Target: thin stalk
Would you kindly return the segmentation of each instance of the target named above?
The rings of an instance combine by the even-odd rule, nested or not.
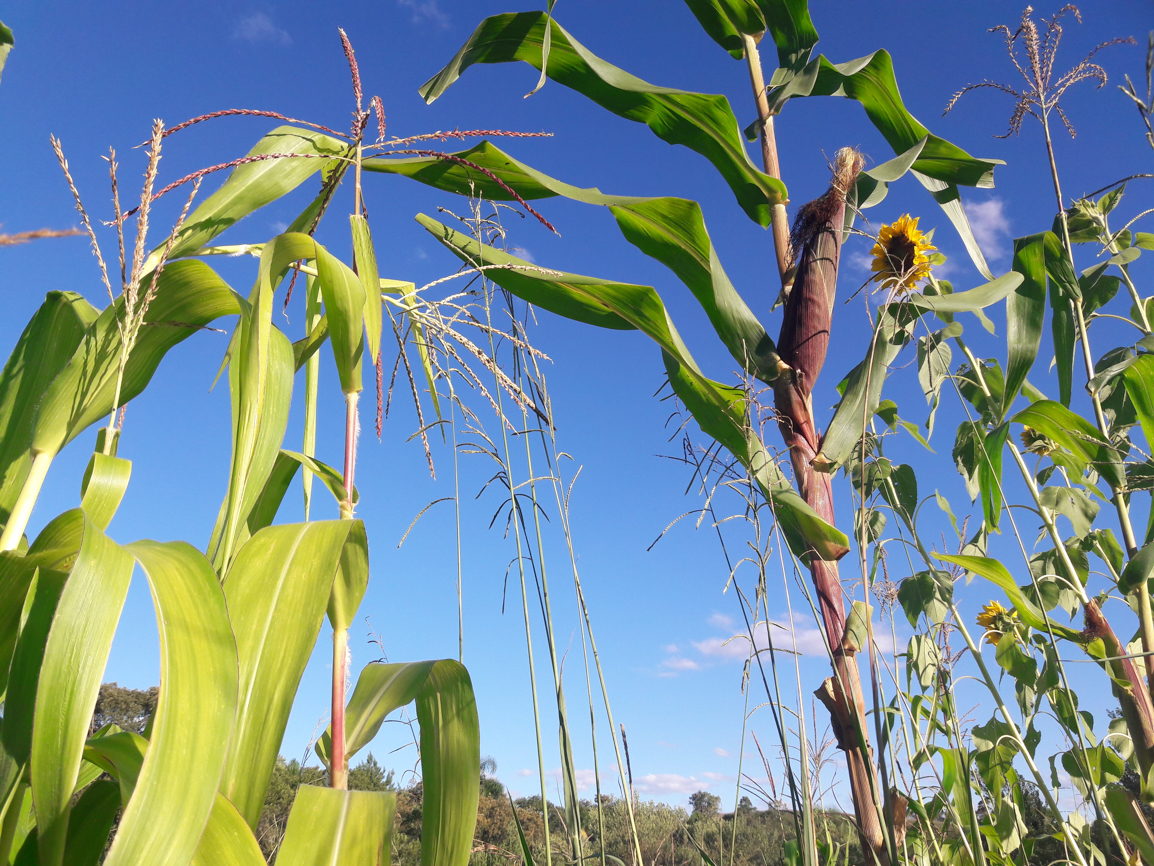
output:
[[[1052,182],[1056,198],[1063,236],[1062,240],[1071,268],[1075,267],[1066,211],[1048,121],[1050,111],[1044,110],[1041,117]],[[1154,613],[1151,608],[1149,586],[1143,581],[1134,589],[1138,602],[1142,646],[1145,653],[1154,652]],[[1125,497],[1127,490],[1113,489],[1113,497],[1128,558],[1132,559],[1139,550]],[[1095,374],[1093,358],[1088,338],[1088,331],[1081,302],[1077,299],[1069,299],[1074,312],[1088,381],[1093,379]],[[1110,442],[1110,433],[1098,393],[1090,392],[1098,430]],[[1154,694],[1154,666],[1149,666],[1148,683],[1151,693]],[[1149,323],[1145,319],[1144,304],[1139,304],[1144,324],[1149,330]],[[1125,273],[1127,285],[1131,288],[1129,274]]]
[[[763,72],[756,40],[752,36],[742,35],[743,45],[760,124],[760,142],[765,173],[780,181],[781,175],[775,139],[774,120],[769,109]],[[788,288],[787,277],[789,269],[789,226],[785,203],[773,204],[771,222],[777,264],[783,289]]]
[[[0,551],[8,551],[16,549],[20,542],[45,479],[49,468],[55,455],[50,452],[35,452],[33,456],[29,472],[0,538]]]
[[[458,607],[458,625],[459,661],[463,666],[463,577],[460,511],[460,478],[458,461],[459,455],[459,450],[455,417],[456,405],[456,395],[452,384],[451,371],[447,377],[450,391],[450,402],[453,457],[454,498],[457,575],[456,584]]]
[[[302,441],[302,453],[309,457],[316,457],[317,404],[319,385],[319,372],[320,361],[319,354],[314,352],[305,365],[304,427]],[[306,304],[305,327],[306,336],[312,333],[321,318],[321,304],[319,287],[313,277],[307,277],[306,282]],[[314,475],[307,467],[302,467],[302,481],[304,500],[304,518],[306,522],[310,519],[312,492]]]
[[[345,686],[348,668],[348,633],[346,629],[335,629],[333,636],[333,649],[332,708],[331,712],[332,726],[330,758],[330,786],[335,789],[348,790],[348,772],[345,737]]]

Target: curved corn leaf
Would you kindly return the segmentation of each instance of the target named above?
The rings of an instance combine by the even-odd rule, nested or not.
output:
[[[920,294],[912,295],[902,300],[899,304],[921,311],[951,314],[966,312],[975,312],[1000,301],[1008,296],[1023,283],[1023,274],[1011,271],[983,285],[971,290],[933,295]]]
[[[191,866],[266,866],[267,862],[251,829],[232,803],[218,792],[210,816],[191,862]]]
[[[777,49],[779,66],[785,68],[794,69],[805,65],[809,60],[810,55],[819,38],[811,19],[808,8],[808,0],[757,0]]]
[[[73,807],[69,821],[64,861],[71,866],[97,866],[106,846],[108,838],[120,809],[121,801],[118,784],[111,780],[98,780],[89,785],[80,796]]]
[[[1123,594],[1127,594],[1139,586],[1146,584],[1154,573],[1154,544],[1146,543],[1128,562],[1119,577],[1118,588]]]
[[[330,334],[330,343],[333,349],[342,390],[346,394],[360,391],[362,387],[361,379],[362,357],[364,349],[364,332],[365,312],[367,308],[365,290],[356,274],[343,263],[326,251],[320,244],[316,244],[316,266]],[[376,295],[379,315],[380,291]],[[379,335],[379,317],[377,323]]]
[[[104,535],[100,528],[85,516],[82,545],[59,598],[47,640],[37,686],[30,759],[31,783],[37,816],[40,862],[46,866],[63,863],[68,830],[69,806],[75,788],[94,707],[135,564],[131,555]]]
[[[705,310],[715,331],[743,369],[770,384],[777,379],[783,365],[772,340],[763,326],[737,292],[723,270],[707,231],[699,204],[693,201],[675,198],[661,198],[637,203],[609,206],[623,235],[642,251],[666,265],[687,285]]]
[[[686,4],[709,36],[736,59],[742,59],[744,55],[742,35],[762,34],[766,29],[765,19],[754,0],[686,0]]]
[[[698,203],[686,199],[609,196],[594,188],[579,188],[554,179],[508,156],[486,141],[461,156],[484,165],[524,197],[535,198],[558,195],[588,204],[607,206],[611,210],[624,237],[646,254],[668,266],[690,289],[701,304],[722,341],[746,371],[769,383],[779,375],[780,359],[771,338],[728,279],[714,249]],[[467,173],[433,172],[427,163],[418,168],[414,161],[381,160],[377,171],[396,171],[442,189],[469,192]],[[498,198],[509,198],[507,191],[492,183]],[[519,281],[529,287],[533,279]],[[476,180],[492,182],[482,175]]]
[[[353,521],[337,520],[275,526],[261,529],[240,550],[222,584],[235,637],[239,662],[239,695],[237,720],[219,788],[255,831],[297,688],[322,624],[337,568]]]
[[[978,468],[985,524],[992,532],[998,529],[1003,502],[1002,479],[1002,467],[1004,448],[1009,432],[1009,424],[1003,423],[987,434],[982,441],[984,455],[980,461]]]
[[[270,328],[263,368],[255,352],[248,351],[253,334],[251,314],[246,312],[240,321],[240,353],[230,361],[229,374],[233,411],[232,451],[229,486],[219,512],[209,549],[215,567],[222,572],[226,571],[247,527],[247,519],[261,498],[278,457],[286,429],[291,402],[294,373],[292,349],[287,337],[277,328]]]
[[[1013,270],[1023,276],[1022,284],[1008,297],[1006,306],[1008,355],[1005,373],[1001,412],[1003,416],[1015,400],[1037,355],[1040,345],[1046,305],[1046,273],[1043,235],[1039,234],[1014,240]]]
[[[260,139],[247,156],[262,156],[268,154],[304,154],[308,156],[279,159],[264,159],[240,165],[232,171],[222,187],[201,203],[188,217],[170,253],[170,258],[181,257],[199,249],[248,214],[286,195],[317,172],[332,165],[335,160],[323,157],[337,157],[347,153],[348,145],[320,132],[286,125],[277,128]],[[151,254],[145,267],[146,272],[155,266],[165,245],[161,245]]]
[[[31,599],[30,588],[39,570],[43,570],[48,581],[50,572],[66,572],[71,566],[81,545],[83,521],[80,509],[73,509],[53,519],[41,532],[25,554],[13,551],[0,553],[0,691],[7,690],[6,715],[14,719],[22,710],[28,714],[27,729],[30,735],[31,714],[35,695],[35,682],[15,687],[10,680],[10,672],[17,670],[12,663],[14,649],[29,614]],[[27,749],[23,749],[20,764],[27,760]],[[47,631],[41,635],[40,653]],[[30,689],[18,697],[16,692],[26,688]],[[34,670],[39,672],[39,661]],[[4,743],[9,743],[6,733]]]
[[[693,93],[651,85],[596,57],[572,37],[546,12],[530,12],[494,16],[484,20],[448,65],[419,89],[426,102],[435,101],[471,64],[522,61],[539,68],[546,26],[551,29],[551,46],[547,69],[548,77],[579,92],[606,109],[626,119],[646,123],[657,136],[668,143],[684,145],[709,159],[727,182],[747,216],[764,227],[769,225],[772,205],[787,199],[785,185],[755,168],[744,147],[736,119],[725,96]]]
[[[388,861],[395,807],[395,793],[350,791],[301,784],[291,810],[284,840],[277,856],[279,866],[331,866],[335,864],[380,864]]]
[[[471,681],[467,670],[455,660],[441,660],[402,664],[371,663],[363,669],[346,711],[346,741],[348,758],[372,740],[388,713],[415,700],[420,728],[423,792],[422,819],[422,866],[464,866],[468,862],[476,819],[480,773],[479,726]],[[330,734],[328,730],[316,746],[317,753],[327,765]]]
[[[128,731],[120,731],[113,734],[91,738],[86,744],[84,754],[85,759],[109,774],[118,783],[123,807],[127,806],[132,798],[149,746],[149,741],[141,735]]]
[[[377,364],[383,322],[381,293],[379,283],[379,275],[371,233],[367,220],[363,215],[350,215],[355,266],[365,295],[363,318],[368,339],[369,354],[373,363]]]
[[[82,500],[81,507],[87,518],[102,531],[106,530],[117,510],[124,496],[131,474],[132,461],[95,452],[91,457],[82,482],[81,496]]]
[[[641,330],[662,348],[671,384],[704,431],[725,446],[748,467],[776,506],[776,515],[791,536],[791,545],[804,552],[800,536],[813,545],[823,559],[837,560],[848,550],[846,535],[825,522],[789,487],[761,442],[747,424],[744,392],[708,379],[700,371],[669,318],[660,297],[651,287],[617,283],[569,274],[550,275],[528,263],[477,242],[421,214],[416,220],[463,260],[473,264],[502,264],[510,267],[488,271],[489,278],[524,300],[570,319],[609,328]]]
[[[100,313],[80,295],[69,292],[50,292],[26,327],[0,374],[0,522],[5,523],[27,477],[31,459],[29,446],[36,409],[49,385],[71,359],[90,325]]]
[[[187,864],[192,857],[212,809],[237,710],[237,653],[222,589],[210,562],[185,542],[162,543],[143,541],[126,546],[145,570],[153,595],[160,638],[160,696],[153,716],[150,743],[133,796],[126,807],[105,865],[138,864]]]
[[[48,387],[39,406],[31,439],[33,452],[56,453],[91,424],[108,416],[112,411],[121,346],[116,319],[123,316],[123,298],[119,298],[93,322],[69,362]],[[157,292],[148,310],[135,347],[125,369],[119,404],[124,405],[144,390],[165,354],[172,348],[215,319],[241,312],[242,301],[212,269],[198,261],[182,261],[169,264],[157,279]]]
[[[281,454],[284,458],[294,461],[320,478],[329,490],[338,504],[348,499],[348,492],[344,485],[344,477],[340,470],[334,467],[300,453],[282,449]],[[359,501],[359,491],[354,487],[351,501],[354,505]]]
[[[879,50],[869,55],[840,64],[834,64],[821,54],[795,74],[776,76],[769,89],[770,111],[777,114],[791,98],[815,96],[842,96],[859,101],[871,121],[896,154],[903,154],[925,137],[925,144],[911,168],[927,177],[950,184],[988,188],[993,186],[993,167],[1005,163],[1000,160],[974,158],[957,146],[934,135],[912,116],[906,108],[897,87],[891,57],[887,51]]]
[[[1149,445],[1154,446],[1154,355],[1142,354],[1137,357],[1131,365],[1124,370],[1122,376],[1128,396],[1134,406],[1137,417]]]
[[[1008,570],[996,559],[980,556],[933,554],[936,559],[957,565],[997,585],[1005,592],[1024,623],[1045,633],[1047,628],[1047,618],[1042,610],[1037,607],[1014,581]],[[1056,636],[1081,643],[1082,632],[1050,621],[1049,626]]]
[[[1136,848],[1141,856],[1141,860],[1147,863],[1154,863],[1154,833],[1146,819],[1141,801],[1134,794],[1117,784],[1111,784],[1106,787],[1104,802],[1118,828]]]
[[[1033,428],[1062,446],[1082,467],[1088,466],[1096,471],[1115,489],[1124,487],[1124,472],[1118,450],[1105,440],[1093,424],[1057,402],[1046,400],[1039,400],[1014,415],[1011,420]]]
[[[346,629],[350,626],[367,588],[369,577],[368,542],[363,520],[351,520],[348,535],[341,552],[339,565],[327,606],[327,614],[334,631]]]
[[[834,64],[821,55],[798,70],[779,70],[771,82],[769,96],[771,113],[779,113],[790,98],[812,96],[843,96],[860,102],[870,120],[896,154],[903,154],[925,140],[910,169],[943,209],[954,225],[979,271],[988,278],[992,276],[974,236],[961,202],[957,186],[993,187],[993,168],[1004,161],[974,158],[957,146],[932,134],[909,113],[899,93],[889,52],[880,50],[867,56],[841,64]]]

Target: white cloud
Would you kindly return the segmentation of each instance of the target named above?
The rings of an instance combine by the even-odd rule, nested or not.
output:
[[[534,771],[527,769],[522,769],[517,771],[517,775],[520,777],[528,777],[534,775]]]
[[[806,655],[821,658],[827,655],[823,631],[809,616],[795,615],[792,628],[788,621],[778,622],[770,621],[774,631],[770,635],[765,621],[759,622],[753,630],[758,650],[768,650],[771,636],[774,649],[788,652],[793,651]],[[693,644],[705,657],[725,660],[748,658],[750,649],[748,633],[741,632],[730,637],[712,637]],[[892,652],[892,639],[885,631],[879,630],[874,632],[879,651]]]
[[[854,269],[869,273],[871,270],[873,260],[867,250],[855,248],[849,251],[848,255],[843,257]]]
[[[713,781],[700,779],[694,776],[685,776],[677,774],[648,774],[634,779],[634,786],[640,793],[660,795],[675,794],[689,794],[710,787]]]
[[[412,10],[413,14],[411,20],[415,25],[427,22],[442,28],[448,28],[450,20],[449,16],[439,8],[438,0],[398,0],[398,6]]]
[[[512,247],[508,249],[509,253],[518,257],[532,264],[536,264],[536,259],[530,251],[521,247]]]
[[[274,232],[279,235],[287,231],[288,224],[282,221],[277,221],[273,223],[272,222],[271,227]]]
[[[730,629],[734,628],[734,620],[730,617],[719,612],[714,612],[710,617],[708,621],[709,624],[719,628]]]
[[[717,747],[712,750],[714,754],[720,757],[725,758],[730,756],[730,753],[724,748]]]
[[[712,782],[720,782],[729,780],[733,778],[724,774],[712,772],[702,772],[701,777]]]
[[[983,201],[975,202],[970,201],[964,202],[964,209],[969,221],[975,238],[983,252],[988,258],[996,260],[1003,258],[1010,252],[1007,242],[1011,234],[1011,227],[1004,211],[1004,201],[996,196]]]
[[[283,46],[290,46],[293,40],[288,32],[276,26],[266,13],[259,12],[241,19],[233,31],[233,38],[243,40],[252,43],[267,42]]]
[[[418,261],[423,261],[428,259],[428,255],[421,246],[414,249],[414,256]]]
[[[663,647],[663,648],[666,653],[676,653],[680,650],[676,644],[669,644]]]
[[[681,657],[666,658],[662,663],[662,667],[675,671],[698,670],[701,666],[694,660]]]

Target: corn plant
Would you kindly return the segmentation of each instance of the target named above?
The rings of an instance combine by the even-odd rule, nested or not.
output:
[[[776,343],[726,277],[695,201],[608,195],[546,176],[486,142],[458,155],[472,170],[429,156],[387,168],[460,193],[467,182],[492,199],[564,197],[609,208],[626,240],[667,266],[694,293],[746,380],[733,386],[714,381],[698,368],[654,288],[573,274],[541,274],[501,249],[425,215],[417,219],[452,252],[510,293],[562,316],[599,327],[641,330],[660,346],[669,385],[704,433],[734,458],[724,483],[748,485],[747,508],[771,516],[783,558],[811,572],[806,598],[821,621],[834,674],[817,691],[846,760],[861,849],[866,862],[1009,862],[1031,857],[1040,840],[1025,828],[1027,784],[1039,793],[1044,820],[1068,861],[1084,864],[1113,857],[1154,862],[1154,843],[1137,799],[1117,784],[1128,765],[1138,773],[1142,799],[1151,800],[1151,695],[1143,659],[1153,651],[1148,583],[1152,546],[1140,542],[1129,512],[1133,493],[1146,489],[1146,457],[1127,467],[1135,424],[1149,437],[1149,310],[1128,269],[1150,237],[1108,224],[1125,185],[1111,182],[1101,200],[1063,198],[1049,128],[1066,88],[1106,74],[1091,58],[1054,79],[1054,57],[1062,32],[1056,17],[1041,35],[1027,13],[1017,31],[1002,28],[1025,89],[989,84],[1016,97],[1012,133],[1030,116],[1042,121],[1058,211],[1053,230],[1016,240],[1013,270],[994,278],[968,225],[959,188],[992,186],[995,160],[975,158],[919,124],[902,103],[889,54],[882,50],[840,65],[813,54],[818,35],[805,4],[788,0],[686,0],[708,35],[747,67],[757,119],[744,133],[761,144],[761,169],[750,160],[728,99],[651,85],[598,57],[561,26],[552,10],[487,17],[449,63],[420,89],[431,103],[475,64],[525,61],[547,79],[577,91],[615,115],[647,125],[663,141],[688,147],[713,164],[747,216],[770,231],[784,317]],[[920,498],[913,468],[884,457],[884,439],[900,431],[921,435],[882,394],[888,371],[916,343],[919,377],[933,408],[949,382],[971,416],[959,429],[953,453],[973,498],[982,497],[978,534],[960,532],[959,550],[933,550],[917,526]],[[791,230],[776,152],[777,120],[791,98],[842,96],[856,100],[895,152],[892,160],[870,168],[852,148],[837,153],[829,190],[798,210]],[[841,245],[852,232],[871,238],[875,289],[883,293],[866,357],[842,379],[838,406],[822,432],[811,399],[831,335]],[[908,173],[931,193],[988,283],[963,292],[932,274],[942,258],[913,216],[876,230],[853,225]],[[1001,473],[1008,450],[1052,549],[1010,566],[988,554],[988,538],[1006,525],[1021,539]],[[880,597],[892,623],[898,606],[919,631],[904,654],[908,682],[877,651],[869,595],[848,605],[838,564],[853,548],[867,591]],[[1107,736],[1097,735],[1070,688],[1061,651],[1071,644],[1101,667],[1119,699],[1120,713]],[[1055,758],[1072,777],[1095,821],[1059,809],[1056,778],[1043,774],[1037,716],[1049,706],[1070,746]],[[1146,340],[1094,358],[1087,331],[1124,283],[1132,306],[1128,320]],[[954,668],[970,658],[998,710],[989,723],[964,732],[953,692]],[[1007,320],[1007,363],[978,359],[962,338],[961,313],[988,323],[984,310],[1005,301]],[[954,602],[954,582],[964,574],[991,580],[1010,602],[986,605],[976,641]],[[807,770],[788,776],[799,820],[797,857],[810,864],[837,855],[816,840]],[[1055,401],[1027,381],[1040,349],[1048,297],[1059,382]],[[1131,647],[1103,611],[1113,589],[1138,612],[1141,640]],[[853,538],[836,528],[834,479],[839,468],[847,475],[855,513]],[[904,581],[890,582],[885,557],[891,540],[918,552]],[[1015,698],[1005,700],[982,653],[984,644],[996,646],[995,661],[1016,683]],[[1077,346],[1087,382],[1089,418],[1071,409]],[[792,483],[765,440],[766,416],[777,422],[793,474]],[[1106,260],[1078,274],[1073,244],[1098,243]],[[1090,595],[1086,554],[1098,554],[1108,570],[1102,595]],[[757,47],[768,33],[777,51],[777,69],[766,79]],[[1102,502],[1112,505],[1122,543],[1109,528],[1092,529]],[[749,631],[750,643],[766,591],[763,559]],[[1061,624],[1050,613],[1061,607],[1084,618],[1083,629]],[[965,640],[961,656],[949,649],[950,631]],[[1069,519],[1075,536],[1062,537],[1058,517]],[[856,657],[864,652],[870,673],[864,681]],[[1023,449],[1010,434],[1016,424],[1024,435]],[[966,359],[954,368],[951,345]],[[773,413],[760,401],[772,391]],[[1031,468],[1022,449],[1041,459]]]
[[[170,128],[154,123],[139,206],[121,210],[117,155],[108,156],[118,269],[109,267],[58,140],[52,141],[92,246],[109,303],[102,311],[74,292],[50,292],[0,372],[0,658],[4,695],[0,804],[0,861],[27,863],[263,863],[254,833],[299,681],[326,616],[334,632],[331,723],[317,744],[329,787],[301,786],[277,858],[281,864],[387,861],[395,795],[347,791],[348,760],[371,741],[389,712],[416,702],[424,792],[421,861],[428,866],[464,866],[472,847],[480,773],[478,720],[469,674],[457,660],[368,664],[347,696],[347,633],[369,582],[368,532],[355,513],[360,494],[355,473],[364,360],[374,364],[381,386],[383,322],[390,318],[405,368],[412,347],[431,382],[436,373],[430,347],[463,347],[520,406],[529,398],[461,329],[453,297],[427,302],[410,281],[381,277],[364,204],[362,170],[408,173],[414,157],[492,175],[467,159],[418,147],[443,133],[385,140],[383,102],[375,96],[366,109],[355,54],[344,32],[340,34],[353,79],[354,121],[349,133],[271,112],[227,109]],[[168,350],[223,317],[236,317],[225,360],[233,414],[229,482],[205,552],[185,542],[118,544],[105,534],[130,481],[132,464],[118,449],[125,405],[145,389]],[[106,727],[89,736],[93,707],[132,573],[139,564],[152,591],[159,629],[161,678],[155,711],[143,735]],[[231,115],[269,116],[284,121],[242,158],[196,172],[157,190],[162,151],[168,136],[192,124]],[[81,487],[81,505],[51,520],[34,539],[24,537],[30,515],[57,454],[104,418]],[[319,175],[319,194],[285,232],[265,242],[213,246],[222,231]],[[341,470],[316,455],[318,352],[330,346],[344,399],[345,446]],[[312,238],[345,179],[352,179],[352,263],[344,263]],[[276,514],[299,469],[308,513],[317,479],[338,505],[340,519],[278,525]],[[307,332],[294,343],[272,320],[279,290],[289,293],[303,274]],[[180,216],[162,244],[149,249],[149,221],[155,199],[181,187],[191,190]],[[259,259],[249,295],[236,293],[204,260],[238,252]],[[294,382],[305,372],[303,451],[284,447]],[[228,178],[211,196],[193,207],[203,177],[231,168]],[[480,324],[490,337],[518,339]],[[375,113],[377,140],[365,139]]]

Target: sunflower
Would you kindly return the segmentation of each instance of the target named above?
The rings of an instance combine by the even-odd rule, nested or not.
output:
[[[983,607],[981,612],[977,617],[977,622],[985,631],[983,639],[996,644],[1006,632],[1016,632],[1016,628],[1019,623],[1017,612],[1013,609],[1008,610],[996,601],[992,601]]]
[[[1043,434],[1033,428],[1025,426],[1020,436],[1024,449],[1028,452],[1044,457],[1048,455],[1055,449],[1056,445],[1053,441]]]
[[[919,281],[928,275],[932,266],[929,253],[936,250],[928,236],[917,228],[919,218],[904,214],[895,223],[881,227],[877,242],[870,252],[873,257],[871,269],[874,273],[872,280],[880,283],[882,288],[888,288],[898,292],[908,292]]]

